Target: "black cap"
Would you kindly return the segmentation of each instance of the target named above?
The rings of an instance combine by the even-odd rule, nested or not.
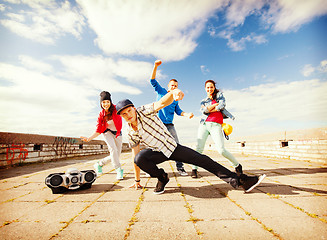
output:
[[[128,99],[124,99],[120,101],[116,104],[117,115],[118,113],[119,115],[121,111],[126,108],[132,106],[134,106],[132,102]]]
[[[100,103],[105,100],[109,100],[111,103],[111,94],[110,93],[106,91],[102,91],[100,94]]]

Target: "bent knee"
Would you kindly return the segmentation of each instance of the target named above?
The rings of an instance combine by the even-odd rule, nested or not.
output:
[[[228,152],[227,151],[225,148],[218,148],[217,150],[219,154],[223,155]]]
[[[143,150],[141,151],[136,155],[134,159],[134,163],[138,166],[144,162],[145,160],[146,162],[146,152],[148,151]]]

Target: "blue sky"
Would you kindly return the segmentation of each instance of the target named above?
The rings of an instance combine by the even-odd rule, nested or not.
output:
[[[176,78],[179,82],[179,88],[185,92],[185,98],[179,103],[184,112],[193,112],[196,116],[191,120],[181,117],[175,117],[175,125],[182,143],[195,142],[200,115],[199,102],[205,97],[204,82],[209,79],[214,79],[226,97],[228,110],[236,117],[236,121],[226,120],[235,127],[231,137],[235,137],[280,131],[327,127],[327,46],[327,5],[325,0],[249,0],[157,1],[144,0],[132,1],[102,0],[98,1],[0,0],[0,131],[41,134],[71,137],[88,136],[94,132],[99,108],[99,94],[103,89],[111,92],[114,103],[128,97],[137,106],[153,102],[156,96],[149,82],[154,60],[161,59],[163,63],[159,68],[157,79],[163,86],[167,86],[169,79]]]

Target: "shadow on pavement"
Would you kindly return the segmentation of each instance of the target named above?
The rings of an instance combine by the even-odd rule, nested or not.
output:
[[[120,189],[124,188],[123,187],[113,184],[105,184],[101,183],[99,184],[93,183],[90,189],[80,189],[72,190],[68,190],[65,192],[59,194],[70,195],[79,195],[90,194],[106,192],[112,191],[112,188],[115,187],[115,190]]]
[[[266,174],[268,178],[269,177],[278,176],[286,176],[300,174],[310,174],[323,173],[327,173],[327,168],[323,167],[319,168],[288,168],[262,169],[250,169],[252,170],[243,169],[244,173],[250,175],[257,175]],[[204,176],[211,176],[212,174],[206,171],[199,171],[199,175]]]

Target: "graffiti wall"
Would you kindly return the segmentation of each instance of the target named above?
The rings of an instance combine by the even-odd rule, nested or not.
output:
[[[9,144],[7,148],[6,149],[6,161],[7,165],[11,165],[23,162],[27,158],[28,154],[28,150],[25,148],[25,144],[21,143],[22,144]]]
[[[107,146],[105,142],[101,140],[94,140],[88,143],[82,142],[79,138],[75,138],[56,136],[52,136],[29,134],[27,134],[0,132],[0,167],[11,166],[24,163],[35,162],[50,161],[74,157],[102,154],[109,154]]]
[[[53,145],[52,143],[52,148],[55,153],[56,156],[67,156],[76,152],[76,148],[75,145],[77,144],[78,140],[74,138],[56,137],[55,138]]]

